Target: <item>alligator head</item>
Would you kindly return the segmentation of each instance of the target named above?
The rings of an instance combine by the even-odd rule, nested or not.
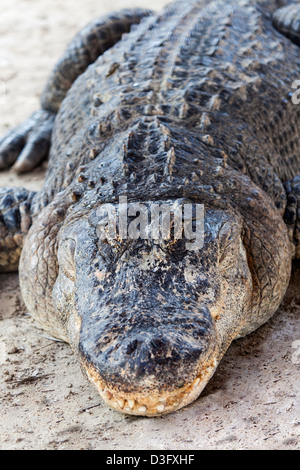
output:
[[[142,219],[128,218],[139,233],[128,229],[128,236],[106,232],[112,222],[107,219],[103,224],[102,204],[95,199],[92,205],[90,193],[80,202],[72,204],[68,193],[60,193],[37,217],[25,241],[20,264],[20,279],[23,297],[28,309],[44,329],[70,343],[88,377],[96,386],[107,404],[127,414],[154,416],[180,409],[197,398],[213,374],[222,357],[233,340],[256,329],[270,318],[278,308],[287,289],[291,271],[291,249],[288,233],[281,214],[272,200],[247,177],[229,169],[224,182],[230,181],[230,188],[223,198],[211,199],[204,194],[198,200],[204,204],[203,233],[202,243],[194,245],[184,231],[182,238],[175,236],[176,218],[172,219],[170,236],[141,236]],[[196,199],[183,200],[171,197],[172,208]],[[111,207],[120,216],[120,207],[116,201]],[[165,200],[155,202],[163,206]]]
[[[183,407],[197,398],[213,374],[227,347],[242,327],[245,315],[250,305],[252,290],[252,279],[243,242],[243,224],[238,217],[229,212],[206,208],[205,212],[204,243],[200,248],[191,249],[187,239],[170,240],[148,239],[102,239],[97,231],[96,212],[84,219],[73,217],[60,236],[58,253],[59,273],[53,292],[54,306],[68,316],[68,338],[90,380],[95,383],[105,401],[113,408],[130,414],[152,416],[170,412]]]

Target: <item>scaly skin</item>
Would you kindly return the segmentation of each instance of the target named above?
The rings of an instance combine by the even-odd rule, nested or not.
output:
[[[279,307],[290,280],[292,258],[299,255],[299,207],[298,176],[300,164],[299,111],[289,97],[292,82],[299,77],[299,48],[280,33],[281,19],[272,21],[272,14],[284,1],[197,1],[172,3],[161,15],[148,16],[125,37],[101,56],[74,82],[73,70],[66,83],[62,79],[65,64],[84,57],[85,41],[82,54],[67,53],[50,79],[43,97],[45,110],[53,114],[60,107],[54,126],[48,171],[43,191],[34,196],[29,209],[34,223],[25,239],[20,265],[20,280],[24,299],[29,310],[46,330],[70,343],[84,370],[109,406],[129,414],[151,416],[172,412],[195,400],[204,388],[232,341],[253,331],[269,319]],[[185,241],[139,240],[100,240],[97,229],[99,221],[98,210],[105,203],[111,203],[117,210],[120,196],[127,196],[129,203],[199,203],[205,206],[205,245],[197,252],[187,250]]]

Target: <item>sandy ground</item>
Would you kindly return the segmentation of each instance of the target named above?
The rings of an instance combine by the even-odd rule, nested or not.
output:
[[[300,443],[300,288],[300,263],[295,267],[292,284],[281,309],[270,322],[252,335],[233,344],[201,398],[192,405],[174,414],[158,419],[131,418],[114,412],[101,403],[98,394],[83,376],[67,344],[54,341],[36,327],[23,304],[16,274],[0,276],[0,449],[148,449],[152,450],[171,449],[300,449]],[[72,36],[89,20],[106,11],[134,5],[148,6],[149,2],[141,0],[99,0],[13,0],[0,3],[0,133],[20,122],[38,107],[38,98],[50,69]],[[44,169],[19,179],[9,172],[0,174],[0,186],[19,185],[38,189],[43,182]],[[167,2],[152,0],[151,8],[159,8]]]

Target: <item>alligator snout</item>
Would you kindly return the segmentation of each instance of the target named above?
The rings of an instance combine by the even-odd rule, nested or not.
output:
[[[208,310],[199,308],[192,311],[183,307],[180,312],[171,307],[167,309],[128,309],[124,312],[113,309],[107,311],[107,323],[104,325],[102,313],[101,326],[94,328],[98,321],[93,317],[94,333],[93,337],[88,324],[82,324],[79,349],[82,362],[89,377],[97,386],[101,395],[107,404],[116,409],[130,414],[151,416],[176,410],[194,400],[201,392],[213,372],[215,363],[211,358],[216,357],[217,341],[212,319]],[[100,328],[103,333],[99,334]]]
[[[220,359],[233,338],[239,333],[245,309],[249,306],[252,293],[252,280],[241,236],[241,225],[238,220],[225,212],[207,209],[205,217],[205,238],[203,247],[198,250],[189,250],[185,240],[100,240],[92,225],[86,220],[72,222],[69,231],[65,231],[58,250],[59,275],[57,279],[53,298],[67,319],[67,337],[77,353],[85,371],[107,404],[121,412],[138,415],[153,416],[174,411],[192,402],[198,397],[213,374]],[[233,288],[238,299],[233,302]]]

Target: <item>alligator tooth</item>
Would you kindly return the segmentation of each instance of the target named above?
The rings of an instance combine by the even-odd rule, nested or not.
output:
[[[109,400],[112,398],[112,394],[107,390],[105,390],[102,395],[104,399]]]
[[[157,405],[156,410],[160,413],[161,413],[165,410],[165,406],[162,402],[161,404]]]
[[[133,409],[135,404],[135,401],[130,399],[129,401],[128,399],[128,405],[130,409]]]
[[[200,378],[198,378],[194,381],[193,386],[193,388],[197,388],[200,382]]]
[[[143,405],[139,407],[138,410],[139,413],[146,413],[147,411],[147,407],[144,405]]]
[[[120,408],[123,409],[125,404],[125,400],[123,399],[117,399],[117,402]]]

